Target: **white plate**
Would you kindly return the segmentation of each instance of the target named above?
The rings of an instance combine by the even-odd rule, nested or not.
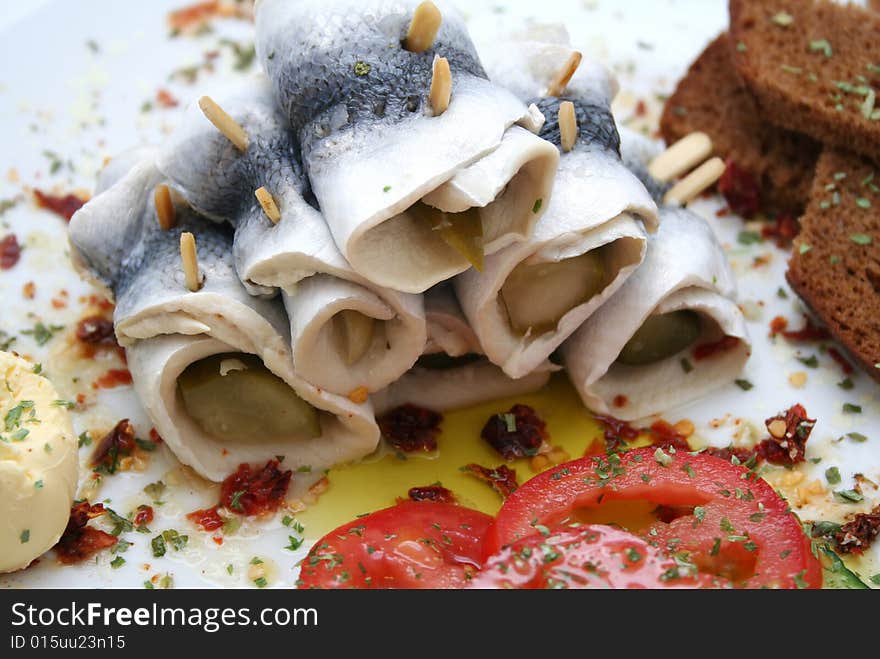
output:
[[[89,189],[104,158],[135,144],[158,141],[176,122],[180,109],[156,109],[155,94],[162,87],[184,102],[197,95],[199,86],[168,79],[170,72],[203,62],[205,51],[220,49],[214,74],[202,72],[198,78],[244,75],[231,69],[235,60],[229,47],[217,45],[222,36],[249,43],[253,27],[245,21],[227,20],[214,23],[215,33],[170,39],[165,17],[182,1],[120,2],[115,0],[41,1],[19,4],[0,19],[0,59],[5,64],[0,83],[0,119],[4,128],[3,166],[0,172],[0,198],[24,198],[0,217],[0,236],[13,231],[26,247],[19,265],[0,274],[1,330],[14,335],[38,321],[68,326],[47,347],[37,347],[28,336],[20,336],[14,348],[41,361],[65,393],[76,389],[56,356],[83,309],[77,298],[90,292],[68,265],[64,222],[34,206],[24,189]],[[741,300],[749,310],[754,353],[743,376],[756,386],[746,393],[733,385],[710,397],[665,415],[669,419],[691,418],[702,435],[724,446],[741,427],[763,428],[763,420],[799,401],[817,421],[807,455],[822,462],[804,467],[805,482],[822,481],[827,466],[838,465],[846,488],[856,472],[880,482],[880,408],[877,385],[860,373],[854,374],[855,388],[846,392],[835,385],[843,377],[834,362],[812,345],[800,346],[805,354],[819,354],[820,367],[812,370],[795,360],[797,346],[768,340],[768,323],[775,315],[785,315],[796,328],[803,308],[784,283],[785,253],[768,244],[742,248],[735,240],[743,222],[735,217],[715,218],[718,200],[699,200],[692,209],[708,218],[727,247],[739,279]],[[547,2],[469,0],[465,7],[475,41],[490,44],[494,36],[523,28],[529,21],[566,23],[575,45],[617,71],[622,90],[615,107],[621,119],[633,118],[636,100],[646,100],[649,115],[641,123],[655,122],[661,103],[658,94],[669,93],[690,62],[727,23],[726,2],[701,0],[605,2],[578,0]],[[85,587],[138,586],[157,575],[172,574],[176,586],[249,586],[249,558],[259,555],[270,567],[270,584],[289,588],[295,578],[294,566],[309,544],[296,553],[284,550],[289,532],[276,520],[247,524],[220,547],[181,518],[185,512],[214,503],[217,489],[183,479],[159,514],[153,529],[176,527],[191,536],[187,549],[156,560],[149,553],[149,536],[126,534],[135,543],[124,555],[126,565],[113,570],[107,551],[88,564],[61,569],[49,555],[26,571],[0,577],[0,587]],[[141,488],[149,482],[183,473],[164,448],[154,456],[146,473],[125,472],[106,479],[97,497],[123,512],[146,500]],[[151,427],[130,388],[103,391],[87,411],[75,414],[76,429],[107,427],[128,415],[142,435]],[[867,509],[878,493],[868,490],[863,506],[840,507],[821,497],[798,510],[807,518],[839,517],[843,512]],[[855,566],[864,576],[878,572],[878,549]],[[795,390],[787,378],[796,370],[808,372],[807,386]],[[27,280],[37,283],[37,298],[27,302],[20,291]],[[69,307],[56,310],[50,302],[64,288],[68,293]],[[868,442],[833,441],[853,430],[869,436]],[[47,151],[59,154],[65,164],[52,175]],[[861,415],[843,414],[844,401],[862,405]],[[770,263],[755,269],[753,258],[767,255]],[[152,111],[142,111],[146,101],[152,102]],[[776,295],[780,288],[788,294],[785,300]]]

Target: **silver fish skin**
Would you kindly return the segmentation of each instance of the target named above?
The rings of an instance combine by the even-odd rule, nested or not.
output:
[[[333,134],[344,125],[367,127],[377,123],[394,125],[417,113],[430,113],[426,98],[436,54],[448,58],[453,79],[463,76],[487,78],[459,14],[440,2],[443,20],[433,46],[423,53],[410,52],[401,47],[413,12],[419,2],[414,0],[304,0],[297,2],[264,0],[257,9],[257,54],[274,87],[279,102],[301,142],[304,153],[309,154],[321,141],[334,139]]]
[[[206,119],[197,103],[191,103],[184,113],[183,121],[162,147],[157,158],[157,166],[172,182],[193,208],[213,220],[230,222],[235,227],[260,208],[253,194],[258,187],[265,187],[271,191],[289,190],[304,197],[308,192],[295,139],[278,109],[268,80],[262,75],[233,87],[227,86],[218,88],[208,95],[219,102],[221,106],[244,130],[248,137],[248,147],[243,153]]]

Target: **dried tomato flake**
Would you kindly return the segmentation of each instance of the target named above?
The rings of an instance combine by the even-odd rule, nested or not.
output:
[[[786,331],[788,326],[788,322],[786,318],[781,316],[775,316],[771,321],[769,326],[770,328],[770,333],[769,335],[771,338]]]
[[[177,98],[173,96],[170,92],[164,89],[158,89],[156,96],[156,101],[159,106],[165,108],[170,108],[178,106],[179,102]]]
[[[69,521],[65,530],[55,547],[59,561],[63,564],[69,565],[79,563],[89,559],[103,549],[114,545],[119,541],[116,537],[103,531],[86,526],[90,519],[103,515],[106,511],[101,503],[92,505],[87,501],[76,502],[71,509]]]
[[[229,510],[242,515],[251,516],[276,511],[285,497],[292,477],[292,470],[281,471],[279,461],[274,459],[268,461],[263,467],[255,468],[246,463],[240,464],[236,472],[225,479],[221,485],[221,496],[220,503]]]
[[[425,451],[429,452],[437,449],[437,443],[436,439],[440,431],[439,427],[443,418],[441,414],[409,403],[393,409],[378,418],[378,423],[382,434],[391,445],[404,452]]]
[[[740,344],[740,338],[727,335],[717,341],[696,346],[693,351],[693,356],[696,361],[700,361],[714,356],[720,353],[726,352],[737,348]]]
[[[596,421],[603,425],[604,431],[603,435],[606,443],[606,447],[608,451],[613,451],[618,449],[623,442],[636,439],[639,435],[640,431],[632,426],[627,422],[608,415],[594,415]]]
[[[127,385],[132,383],[132,377],[130,371],[126,369],[110,369],[97,379],[92,386],[93,389],[108,389],[117,387]]]
[[[834,534],[834,541],[837,548],[841,553],[861,554],[870,547],[873,542],[880,534],[880,504],[868,513],[857,513],[849,523],[841,525],[840,529]]]
[[[452,491],[440,485],[431,485],[427,486],[411,487],[408,492],[408,499],[419,502],[426,501],[442,503],[456,503],[456,497]]]
[[[113,322],[110,320],[101,316],[89,316],[80,320],[76,329],[76,339],[82,342],[93,345],[110,345],[114,346],[118,345],[116,341]]]
[[[507,413],[492,415],[481,431],[481,437],[485,440],[508,461],[518,458],[536,455],[541,446],[549,437],[545,423],[529,405],[516,404]]]
[[[90,464],[95,471],[108,474],[113,474],[118,470],[120,459],[131,454],[136,445],[134,429],[128,419],[123,419],[117,423],[115,427],[98,442],[92,456]]]
[[[800,230],[799,223],[793,217],[786,215],[782,215],[777,218],[775,222],[764,224],[761,231],[762,237],[773,240],[776,245],[783,249],[791,245],[792,241],[798,234]]]
[[[757,446],[758,455],[772,464],[781,465],[791,465],[805,461],[805,447],[816,421],[808,418],[805,408],[799,404],[795,404],[784,413],[770,418],[765,421],[770,437],[760,442]]]
[[[15,234],[9,234],[0,239],[0,269],[5,270],[10,269],[16,265],[20,259],[21,249]]]
[[[186,515],[187,518],[203,530],[210,532],[222,528],[224,524],[225,520],[219,513],[219,507],[215,506],[211,508],[197,510]]]
[[[677,431],[675,427],[667,421],[661,419],[654,422],[650,427],[651,440],[653,445],[666,449],[671,448],[687,452],[692,450],[685,436]]]
[[[61,196],[50,195],[35,188],[34,193],[36,200],[38,206],[53,212],[62,217],[69,222],[75,212],[79,210],[87,201],[74,194],[68,194]]]
[[[472,475],[488,484],[505,499],[518,488],[515,470],[511,469],[505,465],[501,465],[493,469],[487,468],[475,463],[471,463],[462,468],[463,471]]]
[[[760,209],[760,190],[752,174],[736,164],[732,159],[728,159],[725,169],[718,183],[718,189],[731,209],[743,218],[752,218]]]
[[[722,195],[733,212],[747,219],[754,216],[761,207],[761,193],[754,176],[738,165],[729,158],[725,165],[724,172],[718,182],[718,190]]]
[[[818,341],[830,339],[831,336],[828,330],[815,324],[810,317],[804,315],[804,326],[799,330],[790,331],[783,328],[779,331],[785,339],[793,341]],[[771,331],[774,329],[771,323]]]
[[[133,522],[136,527],[145,526],[151,523],[154,518],[154,511],[152,507],[146,504],[142,504],[137,507],[137,510],[134,516]]]
[[[708,455],[714,456],[729,462],[734,462],[734,460],[740,464],[747,464],[758,459],[758,455],[754,450],[745,448],[729,446],[721,448],[709,446],[704,452]]]

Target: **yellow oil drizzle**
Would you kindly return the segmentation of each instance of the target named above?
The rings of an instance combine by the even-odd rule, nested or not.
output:
[[[493,468],[505,462],[479,435],[490,415],[508,411],[513,404],[520,403],[531,405],[546,423],[551,445],[563,448],[574,459],[582,456],[591,442],[602,438],[603,430],[583,406],[576,392],[564,375],[555,375],[547,386],[534,394],[499,400],[444,414],[436,455],[408,455],[404,460],[385,450],[356,464],[332,469],[328,475],[329,487],[315,504],[296,516],[305,526],[307,537],[314,540],[359,515],[393,505],[398,497],[406,498],[409,488],[438,483],[453,491],[461,504],[493,515],[501,505],[501,498],[485,483],[459,470],[470,462]],[[520,459],[508,465],[517,472],[517,480],[521,484],[534,475],[527,459]]]

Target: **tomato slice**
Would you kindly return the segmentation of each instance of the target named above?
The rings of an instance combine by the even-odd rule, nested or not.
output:
[[[709,455],[644,448],[620,454],[589,457],[566,463],[544,472],[524,484],[506,500],[487,536],[483,555],[491,555],[503,547],[546,527],[551,529],[573,523],[611,523],[635,533],[682,561],[695,563],[702,572],[725,577],[739,587],[821,588],[821,567],[796,516],[768,483],[746,468]]]
[[[723,578],[698,572],[695,566],[681,565],[638,536],[607,525],[588,525],[560,530],[547,535],[533,534],[503,549],[488,559],[482,572],[471,581],[469,588],[565,589],[610,588],[615,589],[729,587],[730,583]]]
[[[404,589],[429,588],[438,589],[463,588],[480,567],[483,539],[492,519],[486,514],[453,504],[426,502],[403,502],[357,519],[336,529],[317,542],[303,561],[297,584],[299,588],[362,588],[367,589],[400,588]]]

